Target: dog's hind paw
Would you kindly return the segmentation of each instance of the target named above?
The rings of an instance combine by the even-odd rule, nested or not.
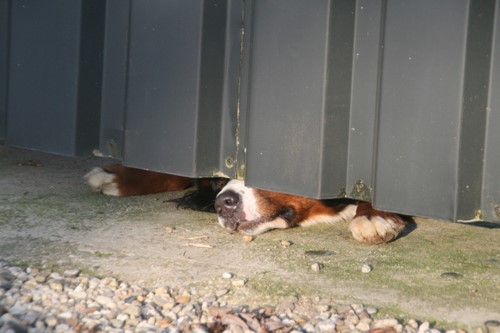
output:
[[[118,185],[116,181],[116,175],[107,171],[100,167],[96,167],[86,174],[84,178],[93,190],[107,195],[114,196],[120,196],[120,193]]]

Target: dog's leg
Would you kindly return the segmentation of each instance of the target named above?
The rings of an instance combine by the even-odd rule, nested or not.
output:
[[[95,168],[84,176],[88,184],[95,190],[111,196],[125,196],[142,195],[170,191],[178,191],[183,190],[193,185],[193,179],[185,177],[145,170],[128,167],[118,164],[111,164],[109,165]]]
[[[396,214],[376,210],[367,202],[359,202],[355,216],[350,223],[349,226],[353,236],[357,241],[368,244],[374,244],[387,243],[395,239],[401,231],[405,228],[406,222],[401,217]]]

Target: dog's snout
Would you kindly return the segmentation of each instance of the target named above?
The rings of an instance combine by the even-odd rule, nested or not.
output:
[[[240,199],[238,194],[232,191],[227,191],[218,195],[215,202],[215,209],[218,214],[222,216],[229,215],[231,215],[236,208],[238,204]]]

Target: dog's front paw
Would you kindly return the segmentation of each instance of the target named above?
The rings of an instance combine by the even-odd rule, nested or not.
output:
[[[362,216],[353,219],[350,223],[349,228],[351,231],[353,236],[357,241],[368,244],[374,244],[387,243],[395,239],[404,227],[404,225],[399,218],[385,218],[378,216],[366,217],[368,216]]]
[[[120,193],[115,174],[108,172],[102,168],[96,167],[84,176],[84,178],[93,190],[107,195],[114,196],[120,196]]]
[[[363,202],[359,204],[356,215],[350,223],[349,228],[353,236],[357,241],[368,244],[374,244],[387,243],[395,239],[398,235],[405,227],[405,221],[395,214],[378,211],[372,208],[371,204]]]

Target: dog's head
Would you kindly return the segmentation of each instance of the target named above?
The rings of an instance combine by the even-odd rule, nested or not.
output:
[[[331,207],[318,200],[304,197],[273,192],[246,187],[242,180],[231,180],[222,188],[215,201],[215,209],[218,215],[219,224],[227,229],[251,235],[259,234],[272,229],[285,228],[321,222],[334,222],[351,217],[355,213],[352,208],[347,211]]]

